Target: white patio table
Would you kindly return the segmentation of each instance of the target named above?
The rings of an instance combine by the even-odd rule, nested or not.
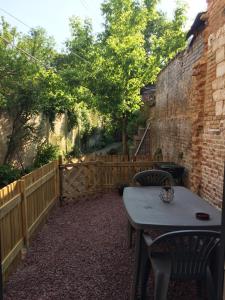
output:
[[[220,231],[221,227],[221,212],[216,208],[197,195],[192,192],[187,188],[179,186],[174,186],[174,200],[170,203],[164,203],[160,198],[161,187],[126,187],[123,194],[123,200],[128,219],[136,231],[135,250],[135,261],[131,295],[131,300],[136,300],[138,296],[138,288],[140,268],[142,248],[142,233],[147,230],[158,229],[167,231],[191,229],[192,230],[208,229]],[[209,220],[200,220],[196,218],[196,212],[203,212],[209,214]]]

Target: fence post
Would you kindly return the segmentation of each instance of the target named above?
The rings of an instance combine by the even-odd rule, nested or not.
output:
[[[23,234],[24,244],[27,249],[29,246],[29,240],[28,223],[27,208],[27,204],[26,189],[25,182],[24,180],[20,180],[20,186],[21,200],[22,218],[22,226]]]
[[[102,191],[103,193],[102,177],[102,171],[101,164],[102,166],[102,161],[96,160],[93,165],[94,167],[94,176],[95,188],[95,192],[96,190],[97,194],[100,194]]]
[[[0,225],[0,300],[3,300],[3,286],[4,288],[3,281],[3,277],[2,262],[2,228]]]
[[[54,165],[55,171],[54,169],[55,173],[55,195],[58,200],[60,194],[59,183],[59,161],[57,160],[55,160]]]
[[[58,164],[59,172],[59,196],[60,206],[62,206],[63,202],[63,167],[62,169],[63,165],[62,167],[63,163],[63,159],[61,154],[58,159],[59,166]]]

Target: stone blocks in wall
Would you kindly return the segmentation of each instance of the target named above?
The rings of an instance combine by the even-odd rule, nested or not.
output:
[[[225,59],[225,47],[223,46],[217,50],[216,53],[216,63],[219,63],[224,61]]]
[[[222,115],[224,110],[224,101],[218,101],[217,100],[215,110],[216,112],[216,116]]]
[[[215,92],[215,90],[224,89],[225,87],[225,77],[219,77],[215,79],[212,83],[212,88]]]
[[[217,78],[222,76],[225,75],[225,61],[221,61],[223,62],[218,63],[216,67],[216,76]]]
[[[210,38],[212,47],[209,51],[209,58],[211,56],[213,60],[213,55],[210,55],[210,50],[214,55],[215,53],[215,63],[216,69],[215,80],[213,80],[212,85],[213,92],[212,93],[212,97],[215,102],[215,116],[221,116],[225,115],[225,26],[222,26],[217,32],[211,35]]]
[[[214,52],[216,51],[224,45],[225,45],[225,25],[221,26],[223,27],[218,28],[216,32],[211,32],[208,39],[208,46],[211,47],[212,47],[212,51]],[[224,1],[222,0],[216,0],[219,1]],[[222,21],[222,18],[221,19]]]
[[[216,101],[221,101],[225,100],[225,89],[219,89],[213,92],[213,100]]]

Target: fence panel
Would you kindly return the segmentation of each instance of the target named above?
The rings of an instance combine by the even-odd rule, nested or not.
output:
[[[0,192],[0,209],[1,241],[1,248],[2,264],[3,272],[5,272],[11,262],[16,256],[23,247],[23,226],[22,228],[21,199],[22,201],[20,182],[16,181],[1,189]]]
[[[90,195],[94,195],[100,192],[104,192],[109,191],[117,187],[122,184],[132,184],[132,179],[135,173],[144,170],[153,168],[155,162],[147,161],[135,161],[115,162],[95,161],[86,162],[73,164],[65,164],[61,166],[63,170],[62,174],[63,196],[70,199],[78,199],[84,197],[89,197]]]
[[[67,198],[74,199],[76,199],[80,197],[88,197],[90,193],[91,194],[97,190],[99,184],[98,183],[99,178],[97,174],[96,173],[96,162],[87,162],[89,163],[85,163],[79,164],[81,163],[73,164],[68,164],[61,166],[63,169],[62,175],[63,177],[63,196]]]
[[[59,186],[58,161],[54,161],[38,169],[5,187],[0,190],[0,215],[1,237],[1,249],[3,274],[5,274],[7,270],[14,260],[18,255],[23,247],[27,247],[29,244],[29,238],[42,220],[59,195]]]
[[[104,154],[106,155],[98,154],[89,154],[76,159],[72,159],[71,161],[68,161],[68,163],[74,163],[89,162],[94,161],[113,162],[119,162],[138,161],[151,161],[152,159],[151,155],[139,154],[137,156],[133,155],[129,156],[130,155],[112,155]]]
[[[117,187],[122,184],[132,184],[132,179],[133,177],[137,172],[142,171],[148,169],[152,169],[154,165],[154,162],[148,162],[142,161],[144,162],[138,161],[140,162],[121,162],[113,163],[107,162],[103,163],[98,167],[99,169],[98,174],[101,174],[102,179],[101,181],[101,185],[104,190],[111,190]]]
[[[42,167],[27,175],[22,178],[25,182],[26,193],[27,209],[27,219],[29,236],[31,235],[41,221],[44,216],[53,204],[58,194],[58,165],[57,161],[54,161]]]

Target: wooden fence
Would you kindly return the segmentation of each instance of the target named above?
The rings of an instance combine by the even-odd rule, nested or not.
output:
[[[77,199],[86,197],[103,192],[110,191],[124,184],[132,184],[132,179],[135,173],[143,170],[150,169],[154,167],[155,162],[149,161],[126,161],[116,162],[94,161],[89,162],[65,164],[60,166],[62,183],[62,194],[64,198],[73,199]]]
[[[9,267],[17,256],[20,254],[22,249],[28,247],[30,238],[40,223],[44,218],[49,210],[54,204],[59,194],[59,183],[58,161],[54,161],[38,169],[5,187],[0,190],[0,210],[1,246],[2,266],[3,274],[5,275]]]
[[[135,156],[136,155],[129,156],[131,155],[111,155],[93,154],[88,154],[90,155],[85,155],[83,156],[78,159],[71,159],[73,160],[68,162],[71,163],[86,162],[95,161],[112,162],[116,162],[141,161],[151,161],[152,159],[150,155],[140,155],[142,154]]]
[[[5,276],[9,268],[12,264],[16,257],[20,256],[21,250],[28,247],[30,239],[40,223],[42,222],[50,209],[54,204],[59,196],[71,199],[76,199],[89,197],[103,192],[110,191],[123,184],[131,184],[133,175],[139,171],[152,168],[155,164],[149,160],[147,156],[142,160],[134,161],[128,161],[129,157],[119,156],[107,156],[101,156],[101,161],[90,161],[79,163],[62,164],[62,162],[54,161],[34,171],[0,190],[0,219],[1,241],[2,271]]]

